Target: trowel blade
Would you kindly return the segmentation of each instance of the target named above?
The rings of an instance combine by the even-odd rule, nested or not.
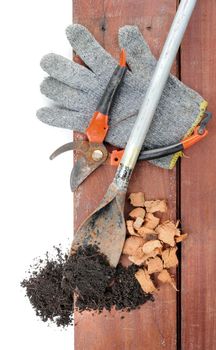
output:
[[[77,250],[79,246],[85,247],[89,245],[96,245],[99,249],[108,259],[110,265],[116,267],[119,261],[125,240],[126,232],[124,214],[125,192],[118,191],[114,184],[111,184],[105,196],[97,208],[80,226],[75,234],[71,249],[71,254],[74,254]]]

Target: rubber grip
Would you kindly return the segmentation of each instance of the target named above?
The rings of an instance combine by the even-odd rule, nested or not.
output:
[[[180,142],[172,145],[166,146],[163,147],[150,150],[146,150],[142,151],[141,152],[138,159],[141,160],[151,160],[164,157],[175,153],[181,151],[183,151],[184,148],[182,143]]]
[[[119,65],[118,65],[113,73],[112,77],[111,77],[109,82],[100,101],[97,106],[96,111],[97,111],[105,115],[109,115],[109,113],[114,96],[126,72],[127,68],[128,67],[123,67]]]

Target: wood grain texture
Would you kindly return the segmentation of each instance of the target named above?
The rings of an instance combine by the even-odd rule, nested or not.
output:
[[[182,253],[182,350],[211,350],[216,349],[216,299],[215,295],[216,285],[215,273],[216,259],[215,247],[216,237],[216,208],[215,204],[216,192],[216,160],[215,156],[216,136],[216,122],[215,118],[216,108],[215,94],[216,90],[216,24],[215,20],[216,8],[216,2],[212,0],[199,0],[184,41],[181,52],[181,64],[182,80],[187,84],[202,94],[209,103],[209,110],[213,112],[213,119],[209,126],[209,137],[186,153],[191,161],[183,159],[182,164],[181,204],[182,210],[182,224],[190,233],[189,239],[183,244]]]
[[[171,350],[176,348],[176,293],[168,286],[163,286],[158,294],[154,303],[150,302],[144,305],[141,309],[127,313],[125,319],[121,319],[122,314],[113,310],[111,313],[104,312],[100,315],[93,315],[89,312],[75,313],[75,350],[115,350],[167,349]],[[176,10],[176,0],[170,0],[136,0],[89,0],[74,0],[74,23],[80,23],[88,27],[103,46],[117,58],[119,54],[117,38],[118,27],[125,24],[137,24],[157,57],[159,54]],[[175,171],[166,171],[141,161],[136,168],[128,192],[139,191],[144,191],[147,199],[162,198],[167,198],[170,209],[167,217],[175,219],[176,197],[176,178]],[[103,166],[90,176],[84,184],[75,192],[75,229],[98,204],[102,198],[113,178],[115,170],[108,166]]]

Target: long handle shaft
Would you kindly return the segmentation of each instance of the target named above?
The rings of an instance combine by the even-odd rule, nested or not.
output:
[[[169,76],[170,71],[183,37],[185,31],[191,16],[197,0],[181,0],[180,4],[165,43],[150,84],[141,107],[136,121],[126,146],[125,151],[117,172],[117,176],[124,177],[123,182],[126,182],[126,179],[132,171],[135,165],[148,131],[153,117],[161,97],[165,85]]]

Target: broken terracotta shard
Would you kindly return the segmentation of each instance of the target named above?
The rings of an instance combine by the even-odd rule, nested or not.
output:
[[[177,243],[179,243],[185,240],[188,236],[188,234],[186,233],[184,234],[179,235],[181,236],[175,237],[176,244]]]
[[[145,201],[145,205],[144,203],[147,212],[150,213],[161,212],[163,213],[167,211],[167,205],[165,200],[153,200],[151,201]]]
[[[140,192],[136,192],[138,193],[131,193],[129,197],[130,202],[132,206],[137,207],[144,207],[145,200],[144,197],[144,193]]]
[[[127,220],[126,222],[126,226],[129,234],[133,236],[139,236],[139,234],[135,231],[134,226],[134,221],[132,220]]]
[[[145,227],[151,229],[155,229],[158,225],[160,221],[160,219],[155,216],[151,213],[147,213],[145,217],[144,226]]]
[[[176,285],[174,281],[169,272],[165,269],[163,270],[159,273],[157,277],[159,281],[163,283],[167,283],[171,284],[173,288],[177,291]]]
[[[159,240],[151,240],[145,243],[144,244],[142,249],[143,249],[144,254],[149,254],[154,251],[155,248],[162,248],[162,245]]]
[[[174,248],[169,248],[163,251],[162,254],[162,258],[165,269],[166,268],[176,267],[178,264],[178,259],[176,254],[177,248],[178,247],[172,247]]]
[[[155,273],[157,272],[161,272],[163,269],[163,263],[160,257],[156,257],[152,259],[150,259],[147,263],[147,270],[149,274]]]
[[[147,236],[145,235],[151,234],[155,234],[155,231],[153,229],[143,226],[141,227],[137,230],[139,235],[144,238]]]
[[[180,229],[178,229],[179,221],[175,223],[169,220],[161,223],[159,218],[153,214],[156,212],[160,212],[164,213],[167,209],[167,205],[165,200],[158,200],[144,201],[144,194],[140,192],[138,193],[132,193],[130,196],[131,205],[137,206],[129,213],[130,220],[127,220],[128,233],[132,236],[126,240],[123,252],[133,264],[142,267],[136,272],[136,277],[142,288],[145,292],[150,291],[151,294],[156,289],[150,275],[158,275],[158,281],[161,283],[169,283],[176,289],[175,281],[168,271],[168,269],[176,267],[178,264],[178,259],[176,253],[177,250],[176,243],[180,242],[187,238],[187,234],[181,234]]]
[[[139,269],[135,274],[135,276],[144,292],[149,293],[155,292],[156,288],[153,283],[150,276],[149,275],[146,269]]]
[[[173,247],[175,246],[175,236],[179,236],[180,235],[180,231],[172,221],[167,221],[157,226],[159,227],[156,227],[155,231],[158,235],[158,239],[167,244],[168,244]]]
[[[127,238],[124,245],[123,250],[123,254],[129,255],[131,256],[135,256],[137,253],[138,248],[143,246],[144,242],[143,238],[134,236],[130,236],[132,237]]]
[[[143,219],[144,219],[145,215],[145,209],[143,208],[138,207],[134,209],[129,213],[129,216],[133,219],[135,219],[139,217]]]
[[[141,217],[137,217],[135,221],[134,222],[133,226],[135,229],[136,230],[140,229],[144,221]]]

